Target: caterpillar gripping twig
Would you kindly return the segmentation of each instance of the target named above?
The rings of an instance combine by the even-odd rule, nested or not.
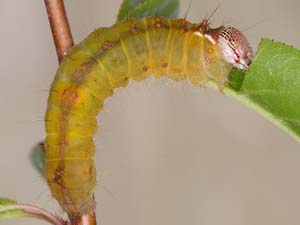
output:
[[[208,80],[214,80],[222,90],[226,83],[229,72],[233,66],[246,70],[251,59],[252,51],[248,42],[241,32],[233,28],[226,28],[222,26],[216,29],[210,29],[206,20],[199,24],[193,24],[183,19],[166,19],[156,16],[138,20],[128,19],[118,23],[109,28],[99,28],[92,33],[78,45],[73,47],[64,58],[58,70],[51,87],[45,119],[47,136],[45,144],[46,150],[46,177],[52,193],[64,210],[68,213],[70,218],[74,218],[82,214],[93,211],[95,203],[91,195],[96,182],[93,158],[95,150],[93,139],[97,125],[96,117],[103,105],[104,100],[113,93],[114,89],[127,85],[129,79],[142,80],[151,75],[158,78],[165,75],[174,80],[188,79],[192,85],[204,86]]]

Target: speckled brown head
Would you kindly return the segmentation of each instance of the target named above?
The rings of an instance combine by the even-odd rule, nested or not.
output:
[[[227,62],[231,63],[236,67],[243,70],[247,70],[252,58],[253,52],[249,42],[242,32],[237,29],[233,27],[227,27],[229,28],[225,28],[219,33],[218,44],[220,48],[224,58]]]
[[[213,29],[207,32],[207,35],[213,39],[218,45],[222,53],[224,60],[231,64],[235,67],[243,70],[247,70],[250,64],[252,59],[253,51],[251,47],[249,42],[242,32],[237,29],[233,27],[228,27],[226,28],[222,26],[216,29]]]

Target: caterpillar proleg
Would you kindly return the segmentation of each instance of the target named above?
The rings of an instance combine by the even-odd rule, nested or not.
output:
[[[47,135],[45,144],[46,150],[46,176],[48,184],[54,197],[71,217],[75,217],[92,210],[94,205],[92,194],[95,183],[95,168],[93,160],[95,149],[93,138],[97,125],[96,117],[102,107],[104,100],[111,95],[116,88],[126,86],[129,80],[142,80],[151,75],[158,78],[165,75],[174,80],[186,79],[193,85],[203,87],[208,80],[214,80],[221,89],[226,85],[228,74],[233,66],[246,70],[251,61],[252,50],[245,36],[238,30],[232,27],[226,28],[222,26],[215,29],[210,28],[206,19],[199,24],[190,23],[184,19],[167,19],[156,16],[139,19],[127,19],[108,28],[98,28],[79,44],[73,47],[65,57],[57,71],[55,78],[51,86],[45,118]]]

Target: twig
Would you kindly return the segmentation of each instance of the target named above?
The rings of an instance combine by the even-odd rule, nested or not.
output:
[[[71,220],[71,224],[74,225],[96,225],[96,217],[95,213],[87,213],[82,215],[78,218],[74,218],[76,219]]]
[[[63,57],[74,44],[67,17],[64,6],[63,0],[44,0],[45,2],[51,29],[55,45],[59,63],[60,63]]]

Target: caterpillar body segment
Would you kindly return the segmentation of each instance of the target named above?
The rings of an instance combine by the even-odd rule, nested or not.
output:
[[[210,29],[206,20],[199,24],[193,24],[183,19],[166,19],[159,17],[149,17],[138,20],[134,19],[123,20],[108,28],[99,28],[92,33],[78,45],[73,47],[65,57],[57,71],[55,78],[51,86],[45,118],[47,135],[45,143],[46,153],[46,178],[52,194],[72,219],[93,210],[94,204],[92,193],[96,182],[95,175],[95,166],[93,160],[95,149],[93,139],[97,125],[96,116],[102,108],[105,99],[113,94],[115,88],[126,86],[129,80],[142,80],[151,75],[158,78],[165,75],[174,80],[188,79],[192,85],[203,86],[209,80],[213,78],[222,89],[226,83],[228,74],[233,65],[243,69],[250,63],[252,51],[245,37],[237,30],[221,27],[217,29]]]

